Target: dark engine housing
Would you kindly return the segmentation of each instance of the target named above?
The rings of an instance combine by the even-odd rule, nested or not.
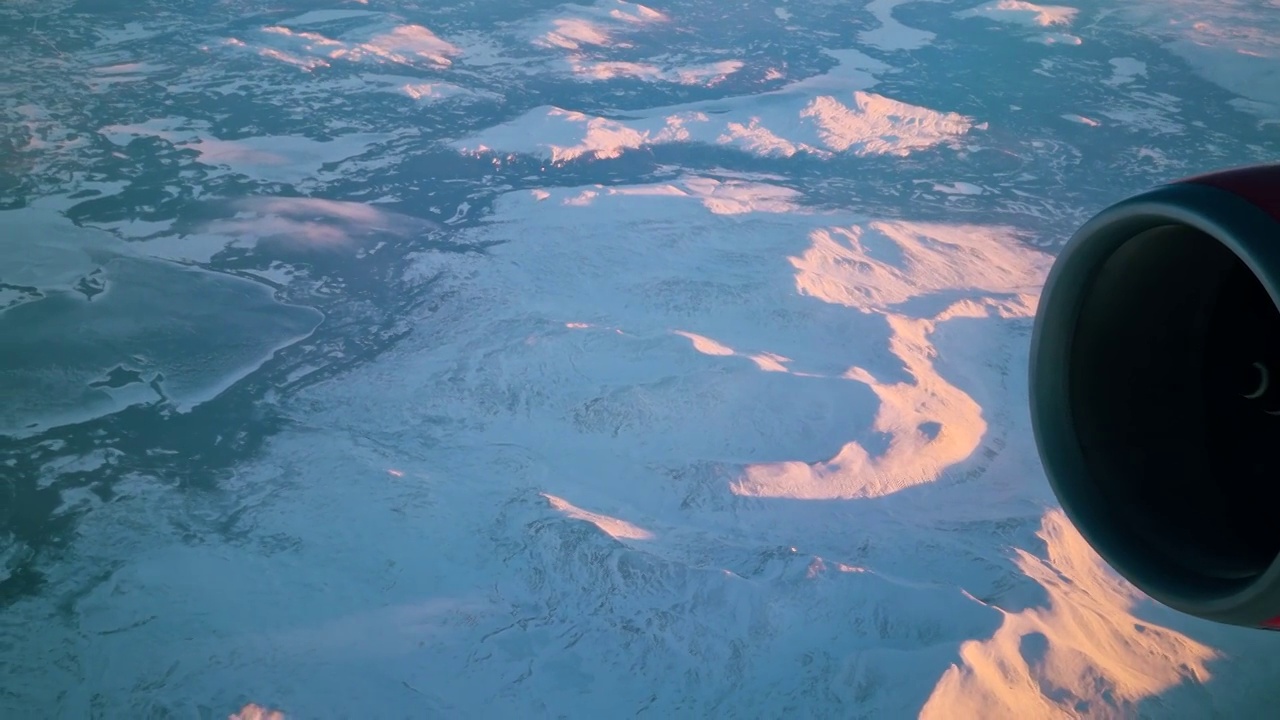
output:
[[[1042,293],[1031,347],[1030,404],[1037,445],[1050,482],[1069,518],[1102,557],[1140,590],[1176,610],[1219,622],[1280,630],[1280,344],[1280,164],[1222,171],[1169,184],[1111,206],[1084,225],[1060,254]]]

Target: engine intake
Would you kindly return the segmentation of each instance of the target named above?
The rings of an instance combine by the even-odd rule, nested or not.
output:
[[[1280,630],[1280,343],[1280,164],[1229,170],[1175,182],[1112,205],[1085,224],[1066,245],[1050,273],[1040,303],[1031,346],[1030,405],[1036,441],[1049,481],[1065,512],[1087,540],[1115,570],[1154,599],[1182,612],[1225,623]]]

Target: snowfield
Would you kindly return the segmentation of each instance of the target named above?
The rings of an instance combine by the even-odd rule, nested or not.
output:
[[[1201,168],[1276,157],[1275,45],[1256,7],[1177,0],[1189,22],[1149,3],[1070,7],[1009,0],[743,3],[600,3],[485,10],[358,1],[249,8],[240,1],[146,17],[15,1],[0,9],[0,42],[14,41],[16,62],[1,66],[0,253],[0,717],[387,718],[1265,718],[1280,674],[1278,635],[1207,624],[1155,605],[1104,565],[1057,508],[1036,454],[1026,408],[1029,330],[1056,250],[1082,219],[1127,193]]]

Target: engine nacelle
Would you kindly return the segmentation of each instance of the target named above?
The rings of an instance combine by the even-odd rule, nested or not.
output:
[[[1157,601],[1185,613],[1223,623],[1280,630],[1280,336],[1280,164],[1226,170],[1165,185],[1113,205],[1087,222],[1066,245],[1049,275],[1038,309],[1030,356],[1030,405],[1037,446],[1050,482],[1067,515],[1090,544],[1120,574]]]

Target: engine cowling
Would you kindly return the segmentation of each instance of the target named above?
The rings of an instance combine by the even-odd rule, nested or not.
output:
[[[1188,614],[1223,623],[1280,630],[1280,346],[1280,168],[1280,164],[1233,169],[1178,181],[1117,203],[1092,218],[1068,242],[1048,276],[1037,313],[1030,357],[1030,406],[1036,441],[1048,479],[1064,510],[1088,542],[1120,574],[1157,601]]]

